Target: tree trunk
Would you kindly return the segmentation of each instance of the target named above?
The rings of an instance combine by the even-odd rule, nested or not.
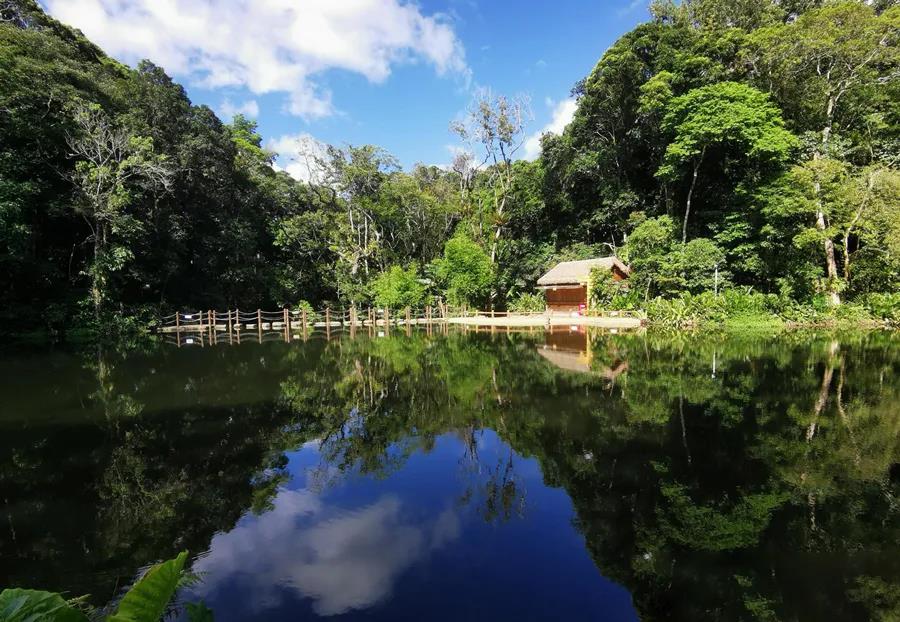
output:
[[[105,284],[105,270],[102,268],[100,260],[104,253],[107,246],[108,228],[108,224],[102,221],[98,221],[95,219],[93,227],[94,233],[94,244],[93,253],[94,259],[91,271],[91,298],[94,310],[95,320],[99,322],[102,308]]]
[[[695,189],[699,171],[705,152],[705,147],[704,147],[694,166],[691,184],[687,195],[685,213],[683,224],[682,239],[682,243],[686,245],[688,221],[690,214],[693,195]]]
[[[835,281],[838,276],[838,272],[835,251],[834,242],[830,237],[826,237],[824,242],[827,276],[829,281],[828,288],[828,293],[831,304],[838,306],[841,302],[840,296],[834,288]],[[824,213],[819,202],[816,212],[816,226],[818,230],[824,233],[827,228]],[[817,181],[816,186],[816,192],[819,193],[819,184]]]
[[[835,306],[842,304],[840,296],[835,287],[838,272],[833,239],[825,236],[824,246],[828,284],[828,294],[830,303]],[[821,152],[814,154],[814,159],[818,159],[827,153],[827,148],[832,131],[835,102],[835,96],[829,96],[826,112],[826,124],[822,131]],[[814,187],[816,198],[816,228],[825,235],[827,227],[821,195],[821,183],[816,180]]]
[[[99,230],[95,230],[94,239],[94,247],[93,252],[94,258],[93,267],[91,271],[91,296],[94,309],[95,320],[99,323],[102,298],[99,281],[99,259],[101,252],[101,242]]]

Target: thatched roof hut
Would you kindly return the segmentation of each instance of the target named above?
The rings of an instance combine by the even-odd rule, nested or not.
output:
[[[594,268],[609,270],[614,280],[621,280],[627,278],[631,269],[616,257],[612,256],[603,258],[575,261],[561,262],[554,267],[537,281],[538,287],[545,290],[547,306],[550,311],[568,313],[582,313],[586,311],[589,297],[590,274]]]
[[[621,279],[626,278],[630,272],[629,268],[616,257],[610,257],[573,261],[562,262],[558,264],[545,274],[537,281],[537,285],[543,288],[557,286],[565,286],[586,285],[589,281],[591,271],[595,268],[604,268],[613,272],[615,278],[617,276]]]

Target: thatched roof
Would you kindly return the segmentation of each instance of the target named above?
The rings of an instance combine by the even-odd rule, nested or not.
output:
[[[628,275],[631,270],[616,257],[612,256],[603,258],[575,261],[561,262],[544,275],[537,281],[537,285],[542,287],[568,285],[582,285],[588,282],[591,270],[595,268],[604,268],[610,270],[617,268],[623,275]]]

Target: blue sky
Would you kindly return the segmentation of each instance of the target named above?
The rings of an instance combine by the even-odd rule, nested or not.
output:
[[[255,118],[268,145],[282,154],[278,164],[302,177],[291,161],[316,141],[334,144],[374,144],[384,147],[408,167],[416,163],[446,164],[456,139],[447,131],[450,121],[460,116],[478,88],[490,88],[494,94],[529,96],[533,115],[527,133],[536,137],[543,129],[561,129],[575,108],[567,101],[572,84],[587,74],[614,40],[647,17],[647,0],[482,0],[423,0],[414,4],[403,0],[41,0],[47,10],[58,19],[80,29],[113,56],[132,65],[147,56],[185,86],[192,101],[209,105],[225,119],[237,109]],[[535,156],[536,141],[531,141],[528,156]]]

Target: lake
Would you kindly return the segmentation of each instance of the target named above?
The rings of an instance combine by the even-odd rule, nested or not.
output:
[[[198,581],[180,594],[185,600],[204,600],[220,622],[234,620],[840,620],[897,619],[900,605],[900,334],[887,332],[714,335],[589,333],[569,328],[551,333],[470,332],[313,335],[308,341],[225,344],[159,344],[136,351],[7,351],[0,356],[0,585],[58,590],[100,605],[119,595],[144,565],[189,550]]]

